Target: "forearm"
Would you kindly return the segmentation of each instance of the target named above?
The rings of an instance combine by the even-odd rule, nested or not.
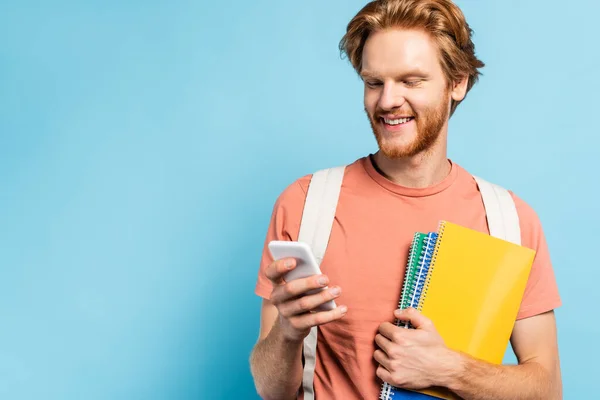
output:
[[[278,399],[296,399],[298,390],[302,381],[302,342],[290,342],[283,338],[279,331],[279,323],[276,322],[268,336],[257,344],[253,350],[251,357],[251,369],[254,379],[257,391],[262,398],[267,400]]]
[[[546,400],[553,400],[561,398],[560,390],[551,373],[540,364],[534,361],[517,365],[497,365],[478,360],[464,354],[455,353],[456,360],[454,369],[449,378],[443,385],[465,400]]]

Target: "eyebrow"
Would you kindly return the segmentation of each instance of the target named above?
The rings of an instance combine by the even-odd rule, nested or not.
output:
[[[397,76],[396,79],[404,79],[408,77],[427,78],[428,74],[423,71],[419,69],[415,69],[402,74]],[[361,71],[360,76],[364,79],[368,79],[370,78],[375,79],[379,79],[379,75],[376,73],[371,71],[365,70],[366,71]]]

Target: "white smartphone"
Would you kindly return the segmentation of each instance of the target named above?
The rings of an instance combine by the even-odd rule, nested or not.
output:
[[[287,282],[294,280],[308,277],[314,275],[320,275],[321,271],[309,245],[303,242],[291,241],[270,241],[268,245],[269,250],[274,260],[279,260],[285,258],[292,258],[296,259],[297,264],[295,268],[284,275],[284,280]],[[335,302],[331,300],[314,309],[318,311],[331,310],[336,308]],[[306,294],[314,294],[327,289],[327,287],[307,291]]]

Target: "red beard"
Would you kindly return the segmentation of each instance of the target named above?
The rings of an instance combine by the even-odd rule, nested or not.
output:
[[[427,109],[415,115],[413,112],[403,113],[398,110],[391,110],[385,111],[377,108],[373,117],[367,113],[369,121],[381,152],[389,159],[399,159],[414,156],[430,149],[436,142],[449,115],[449,93],[445,92],[444,99],[440,104],[433,108]],[[412,142],[406,145],[398,145],[386,139],[381,131],[381,116],[386,114],[411,115],[415,117],[417,136]]]

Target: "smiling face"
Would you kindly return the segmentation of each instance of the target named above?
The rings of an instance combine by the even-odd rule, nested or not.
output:
[[[434,145],[442,134],[446,134],[451,98],[459,101],[464,97],[466,88],[466,79],[459,84],[449,85],[439,61],[440,54],[436,44],[426,32],[418,30],[391,29],[371,33],[363,48],[361,76],[364,82],[364,106],[381,152],[390,159],[410,157],[426,151]]]

